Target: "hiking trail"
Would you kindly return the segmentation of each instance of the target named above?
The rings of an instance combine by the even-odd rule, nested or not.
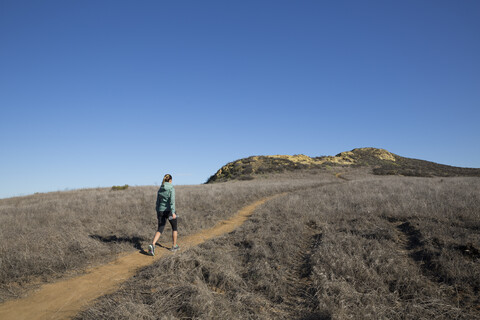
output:
[[[43,285],[38,289],[31,292],[24,298],[8,301],[0,305],[0,319],[4,320],[15,319],[64,319],[73,317],[96,298],[116,291],[119,285],[134,275],[139,268],[149,265],[167,255],[175,253],[157,248],[156,252],[154,257],[142,254],[138,252],[126,254],[107,264],[88,269],[86,274],[69,279]],[[270,200],[284,194],[278,194],[273,196],[263,198],[239,210],[234,216],[229,219],[221,221],[211,228],[192,235],[180,238],[181,250],[187,250],[208,240],[233,231],[248,219],[257,207]]]

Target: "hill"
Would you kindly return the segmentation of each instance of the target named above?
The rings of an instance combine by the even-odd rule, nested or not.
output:
[[[180,212],[179,229],[180,252],[169,253],[170,239],[168,226],[157,249],[167,254],[141,269],[115,292],[111,292],[82,309],[76,319],[282,319],[480,319],[480,223],[478,216],[480,179],[475,177],[423,178],[372,175],[360,165],[354,164],[346,167],[267,174],[269,178],[192,186],[177,186],[176,208]],[[38,284],[71,278],[113,260],[115,268],[126,254],[150,259],[142,254],[156,229],[155,196],[158,186],[144,186],[115,191],[110,188],[48,193],[0,200],[0,301],[6,302],[30,293]],[[258,206],[251,217],[236,229],[194,247],[187,248],[188,237],[200,238],[198,234],[218,225],[222,226],[241,209],[272,195],[279,195]],[[60,319],[65,310],[72,311],[71,305],[64,305],[61,310],[44,309]],[[13,310],[13,320],[18,318],[18,310],[4,305],[4,310]],[[10,319],[3,314],[0,302],[0,319]],[[333,173],[344,173],[343,179]]]
[[[440,164],[428,161],[403,157],[395,154],[383,149],[373,148],[357,148],[350,151],[343,152],[333,156],[310,157],[302,154],[298,155],[288,155],[254,156],[234,161],[227,164],[221,168],[213,175],[208,179],[207,183],[220,182],[231,180],[251,180],[256,175],[271,173],[309,169],[317,169],[326,168],[334,166],[367,167],[371,168],[373,174],[380,175],[398,175],[407,176],[430,177],[480,176],[480,169],[474,168],[463,168]]]
[[[323,184],[315,187],[296,186],[296,191],[287,192],[259,207],[250,219],[233,232],[206,242],[194,248],[170,255],[141,270],[115,293],[103,297],[76,317],[76,319],[221,319],[366,319],[480,319],[480,299],[478,295],[480,285],[479,226],[477,215],[480,196],[477,191],[480,179],[468,177],[440,178],[420,178],[364,175],[364,169],[350,169],[346,175],[347,180],[335,178],[330,170],[312,172],[312,178]],[[242,186],[251,188],[277,178],[280,174],[271,174],[269,178],[205,185],[201,187],[236,188]],[[286,180],[288,185],[300,182],[298,176],[306,175],[308,170],[297,174],[287,173],[292,180]],[[238,200],[239,194],[231,194],[231,200]],[[211,205],[218,206],[217,201],[211,201]]]

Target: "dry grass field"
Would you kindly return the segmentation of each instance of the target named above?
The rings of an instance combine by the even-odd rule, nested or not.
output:
[[[125,190],[114,191],[110,189],[90,189],[62,192],[55,192],[0,200],[0,302],[21,296],[25,291],[33,286],[67,276],[71,276],[84,272],[87,267],[104,263],[113,259],[122,252],[139,250],[151,241],[156,228],[155,204],[158,187],[130,187]],[[231,216],[240,208],[262,197],[301,187],[308,187],[336,180],[332,173],[318,172],[291,176],[280,176],[273,179],[259,179],[254,183],[246,181],[212,185],[184,186],[176,186],[177,197],[176,202],[179,215],[179,237],[193,234]],[[170,244],[170,230],[168,225],[161,241]]]
[[[339,183],[327,183],[314,188],[297,189],[260,207],[248,222],[234,232],[203,244],[189,251],[167,257],[142,270],[115,293],[104,297],[79,315],[79,319],[348,319],[480,319],[480,258],[479,254],[480,242],[480,178],[431,178],[356,176],[352,173],[343,176],[352,180]]]
[[[103,297],[76,316],[80,319],[480,319],[480,177],[435,178],[375,176],[360,168],[334,168],[264,176],[248,181],[234,181],[209,185],[176,187],[180,227],[179,244],[183,235],[192,234],[234,214],[239,208],[262,197],[287,191],[284,195],[262,205],[248,221],[235,231],[191,249],[170,255],[141,270],[115,293]],[[156,187],[135,187],[120,191],[102,189],[43,194],[0,200],[0,276],[3,300],[22,294],[33,280],[46,281],[82,272],[86,266],[112,260],[119,252],[137,250],[149,241],[155,229],[154,207]],[[162,241],[169,243],[169,226]],[[345,170],[345,174],[335,177],[336,170]]]

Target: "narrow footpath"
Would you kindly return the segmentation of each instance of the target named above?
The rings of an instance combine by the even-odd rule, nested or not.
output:
[[[181,252],[173,253],[164,249],[157,248],[155,257],[144,255],[137,252],[125,255],[105,265],[92,268],[84,275],[45,285],[27,295],[25,298],[9,301],[0,305],[0,319],[4,320],[15,319],[67,319],[73,317],[83,308],[99,297],[117,290],[120,284],[135,274],[138,268],[146,266],[169,254],[181,254]],[[233,231],[247,220],[257,207],[279,195],[261,199],[241,209],[230,219],[221,221],[211,228],[190,236],[179,238],[181,250],[187,250],[208,240]]]

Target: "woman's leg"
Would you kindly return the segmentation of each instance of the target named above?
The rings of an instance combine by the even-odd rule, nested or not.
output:
[[[178,234],[177,229],[177,218],[169,220],[170,223],[172,228],[172,238],[173,246],[174,248],[177,244],[177,238]]]
[[[166,224],[167,216],[168,218],[168,212],[167,215],[163,212],[159,212],[157,213],[158,225],[157,231],[155,234],[152,244],[155,246],[161,235],[163,231]]]
[[[152,244],[155,246],[161,235],[161,233],[157,231],[155,234]]]

